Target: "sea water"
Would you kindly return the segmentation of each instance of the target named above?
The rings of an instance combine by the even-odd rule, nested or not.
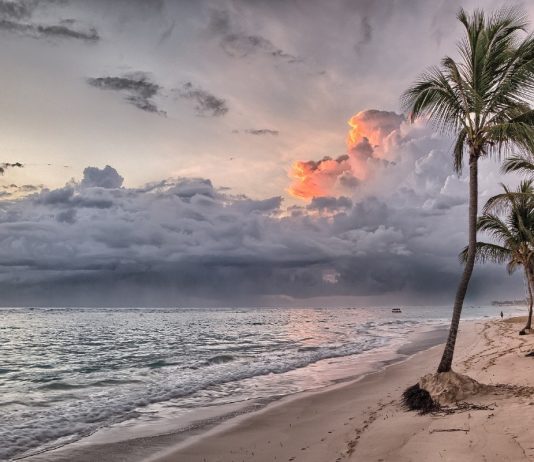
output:
[[[401,314],[393,314],[390,308],[360,308],[228,308],[212,309],[172,308],[0,308],[0,460],[7,460],[39,452],[75,441],[109,427],[147,421],[155,422],[171,415],[200,416],[208,407],[233,405],[240,403],[262,403],[294,393],[321,387],[350,374],[349,368],[336,375],[332,371],[341,364],[354,364],[374,358],[390,359],[411,334],[418,330],[447,325],[451,307],[403,307]],[[499,307],[465,307],[464,318],[498,317]]]

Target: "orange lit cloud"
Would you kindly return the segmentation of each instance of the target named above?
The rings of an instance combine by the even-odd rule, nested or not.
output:
[[[294,196],[305,199],[327,195],[335,186],[337,178],[348,172],[350,173],[351,169],[348,154],[334,159],[326,157],[318,161],[298,161],[294,163],[290,174],[294,181],[288,192]]]
[[[349,119],[348,124],[350,128],[346,140],[348,153],[337,158],[325,157],[318,161],[296,161],[293,165],[289,175],[294,180],[287,192],[296,197],[307,200],[315,197],[330,196],[338,196],[354,189],[362,181],[368,179],[372,166],[381,163],[389,157],[385,140],[395,131],[399,129],[404,116],[391,112],[372,110],[366,110],[358,113]]]

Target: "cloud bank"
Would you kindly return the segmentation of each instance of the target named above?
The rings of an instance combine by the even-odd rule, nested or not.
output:
[[[450,174],[450,141],[437,137],[424,126],[408,126],[389,113],[360,113],[359,124],[369,123],[366,137],[373,152],[366,158],[388,161],[369,165],[374,169],[354,187],[350,195],[315,194],[307,205],[285,207],[281,196],[259,199],[233,194],[226,188],[218,188],[207,178],[171,178],[136,188],[124,187],[122,176],[111,166],[85,168],[82,180],[69,182],[62,188],[38,191],[24,198],[0,202],[0,285],[5,303],[91,304],[125,305],[236,304],[302,304],[312,297],[364,297],[386,301],[429,301],[442,303],[450,301],[461,269],[456,256],[466,242],[466,181]],[[497,296],[506,277],[504,269],[490,266],[477,269],[471,298]],[[347,171],[354,175],[351,153],[341,158],[317,161],[309,166],[311,172],[335,172],[337,180]],[[490,169],[482,172],[482,201],[497,182]],[[492,280],[491,288],[481,291],[481,281]]]

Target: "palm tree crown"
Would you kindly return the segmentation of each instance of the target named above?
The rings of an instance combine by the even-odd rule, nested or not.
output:
[[[405,109],[409,111],[412,121],[420,117],[426,117],[441,130],[455,135],[454,156],[454,168],[461,173],[465,149],[469,149],[478,156],[509,151],[530,153],[534,144],[534,113],[529,104],[534,95],[534,37],[529,33],[521,42],[520,35],[529,26],[525,15],[515,8],[500,9],[489,17],[479,10],[470,15],[461,9],[457,17],[465,27],[466,35],[458,44],[460,59],[456,61],[447,56],[442,59],[441,66],[430,67],[404,94],[402,100]]]
[[[468,152],[469,166],[469,215],[468,246],[465,266],[456,294],[448,338],[437,372],[447,372],[451,370],[455,345],[463,304],[474,266],[476,253],[476,227],[478,208],[478,159],[491,154],[513,153],[526,155],[534,150],[534,112],[530,106],[534,91],[534,35],[526,33],[528,24],[525,16],[519,9],[505,7],[488,16],[480,9],[469,15],[463,9],[459,11],[458,18],[465,30],[465,37],[458,43],[459,59],[455,60],[447,56],[442,59],[440,66],[431,67],[403,94],[402,102],[412,121],[420,117],[426,118],[442,131],[454,135],[454,169],[461,173],[464,155]]]
[[[504,193],[500,194],[489,199],[484,209],[484,214],[477,220],[477,229],[487,233],[496,243],[476,242],[476,259],[481,262],[490,261],[498,263],[507,263],[507,269],[510,274],[519,267],[523,268],[528,291],[529,311],[525,329],[531,329],[533,304],[534,278],[534,197],[533,180],[522,181],[515,192],[503,185]],[[461,259],[466,262],[468,251],[467,246],[460,255]]]
[[[490,198],[484,209],[484,214],[477,219],[477,230],[482,231],[489,235],[496,243],[477,242],[476,260],[482,262],[490,261],[497,263],[507,263],[507,271],[512,274],[519,266],[525,266],[534,263],[534,190],[532,185],[533,181],[529,180],[521,182],[516,191],[511,191],[503,185],[504,193]],[[467,246],[460,255],[464,262],[467,257]],[[504,215],[503,219],[493,211],[499,211]]]

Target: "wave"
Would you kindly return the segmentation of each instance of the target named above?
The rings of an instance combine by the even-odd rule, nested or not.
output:
[[[91,433],[100,427],[127,420],[137,415],[137,409],[155,403],[164,402],[191,395],[198,391],[223,384],[270,374],[278,374],[304,367],[321,360],[358,354],[381,346],[388,340],[370,336],[357,343],[340,346],[309,348],[304,347],[303,351],[294,350],[296,354],[273,358],[262,358],[258,361],[239,362],[239,367],[234,366],[236,357],[229,355],[217,355],[208,360],[209,364],[221,366],[215,371],[211,371],[200,376],[188,376],[178,383],[181,375],[171,374],[143,384],[142,390],[130,389],[120,393],[114,390],[104,395],[99,395],[99,400],[91,400],[87,403],[80,400],[69,400],[62,402],[56,407],[33,413],[31,418],[21,427],[14,423],[6,422],[5,429],[0,429],[0,438],[4,443],[0,451],[0,459],[12,457],[61,438],[70,438],[78,439]],[[83,385],[57,381],[43,385],[41,389],[58,390],[66,390],[79,389],[93,386],[116,385],[108,379]],[[31,430],[32,438],[27,438],[16,430]]]
[[[51,390],[56,391],[81,389],[95,387],[106,387],[118,385],[133,384],[140,383],[144,383],[140,380],[128,379],[129,380],[121,379],[115,379],[111,378],[96,381],[79,384],[75,384],[62,381],[56,381],[37,387],[42,390]]]
[[[209,365],[218,364],[222,364],[230,362],[235,360],[235,356],[228,355],[222,354],[224,355],[218,355],[210,358],[205,362]]]

